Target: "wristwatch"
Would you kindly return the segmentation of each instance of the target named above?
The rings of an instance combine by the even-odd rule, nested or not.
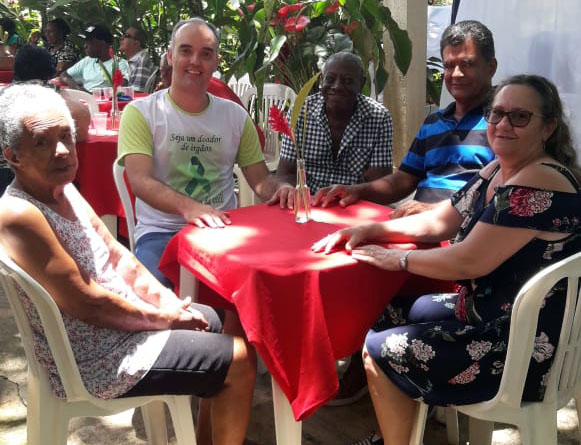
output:
[[[404,253],[404,254],[400,256],[399,261],[400,269],[403,270],[407,270],[408,268],[408,257],[412,252],[412,250],[409,250]]]

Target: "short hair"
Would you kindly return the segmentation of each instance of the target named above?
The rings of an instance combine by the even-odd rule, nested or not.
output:
[[[173,28],[171,37],[170,46],[172,50],[174,49],[175,37],[178,31],[183,27],[191,24],[199,26],[204,26],[211,30],[214,35],[216,42],[216,49],[217,51],[219,46],[220,40],[220,31],[211,23],[199,17],[194,17],[188,19],[179,21]]]
[[[352,65],[356,66],[359,72],[362,84],[362,86],[365,82],[365,71],[362,60],[359,56],[349,51],[341,51],[331,55],[325,62],[322,72],[325,73],[327,67],[331,62],[338,61],[351,63]]]
[[[134,38],[139,42],[142,48],[145,48],[146,46],[147,35],[143,29],[138,26],[130,26],[130,28],[135,30],[135,34]]]
[[[577,153],[573,144],[570,128],[566,119],[560,97],[556,86],[549,80],[542,76],[522,74],[510,77],[497,85],[494,91],[491,103],[500,91],[505,87],[511,85],[520,85],[528,87],[536,92],[539,100],[541,113],[545,122],[549,122],[554,119],[557,125],[555,130],[545,143],[544,149],[546,153],[568,168],[576,177],[581,182],[581,169],[578,162]]]
[[[54,25],[59,31],[60,32],[63,39],[69,34],[70,34],[71,30],[68,24],[61,18],[56,18],[52,20],[50,20],[46,25],[50,24]]]
[[[33,116],[37,112],[56,108],[62,111],[69,124],[74,138],[75,132],[75,127],[73,119],[64,99],[57,93],[53,89],[39,85],[31,84],[13,84],[0,90],[0,148],[11,148],[14,152],[18,150],[24,128],[22,121],[25,117]]]
[[[455,46],[461,44],[470,39],[474,42],[480,54],[487,62],[493,59],[495,55],[494,41],[491,31],[485,25],[478,21],[474,20],[466,20],[450,25],[445,29],[440,41],[440,51],[442,57],[445,46]]]
[[[20,82],[34,80],[48,81],[55,76],[56,72],[52,62],[51,56],[46,48],[30,45],[25,45],[19,49],[15,56],[14,63],[14,81]]]

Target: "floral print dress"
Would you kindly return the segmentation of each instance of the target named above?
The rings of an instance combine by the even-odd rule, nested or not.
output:
[[[558,165],[546,164],[558,170],[574,184],[579,193],[567,193],[513,185],[497,187],[490,202],[486,203],[486,189],[499,168],[487,179],[477,175],[452,197],[452,204],[465,219],[454,242],[462,241],[470,232],[477,222],[569,234],[559,241],[532,240],[492,272],[476,279],[459,282],[459,292],[455,294],[432,294],[416,298],[398,298],[391,303],[367,335],[366,346],[370,354],[390,379],[403,391],[411,397],[434,405],[469,404],[491,399],[498,391],[506,355],[512,304],[516,295],[524,283],[542,269],[581,250],[581,195],[578,184],[570,173]],[[562,322],[565,301],[566,283],[562,280],[547,295],[540,313],[533,352],[522,400],[532,401],[542,400],[546,386],[547,374],[555,352]]]

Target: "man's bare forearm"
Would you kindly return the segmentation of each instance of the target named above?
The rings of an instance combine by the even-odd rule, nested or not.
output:
[[[142,177],[131,182],[131,187],[136,196],[152,207],[164,212],[177,215],[184,216],[184,210],[199,203],[193,199],[176,191],[169,186],[152,177]]]

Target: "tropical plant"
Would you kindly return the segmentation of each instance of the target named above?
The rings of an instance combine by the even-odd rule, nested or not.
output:
[[[275,81],[289,85],[296,91],[320,69],[325,60],[333,53],[343,50],[354,50],[362,59],[365,67],[373,61],[375,88],[382,90],[389,76],[384,66],[385,54],[383,48],[384,29],[388,31],[395,49],[395,62],[401,72],[406,74],[411,58],[411,42],[406,31],[400,29],[392,17],[389,9],[376,0],[315,0],[299,1],[263,0],[250,4],[238,2],[239,16],[224,25],[238,31],[233,43],[237,48],[237,55],[225,73],[227,77],[248,73],[253,83],[259,87],[266,81]],[[368,76],[367,88],[372,77]]]
[[[427,72],[426,83],[426,89],[427,101],[439,105],[440,101],[441,91],[443,83],[443,68],[442,59],[435,57],[430,57],[427,62],[426,68]]]

